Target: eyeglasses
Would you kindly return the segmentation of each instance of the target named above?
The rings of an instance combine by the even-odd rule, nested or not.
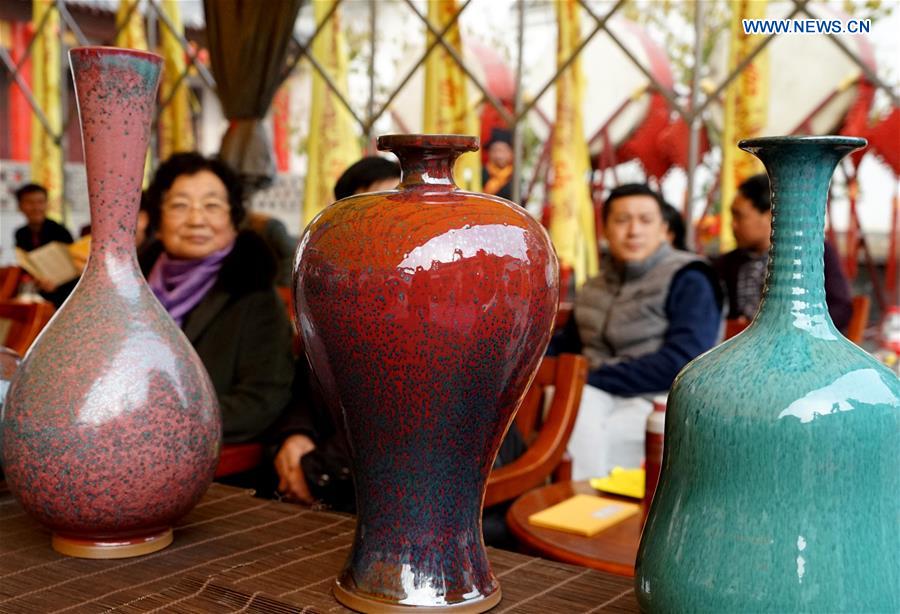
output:
[[[216,221],[226,219],[230,214],[230,207],[228,204],[216,201],[211,201],[203,203],[189,203],[182,200],[178,200],[164,203],[162,207],[164,214],[174,219],[182,219],[188,217],[189,213],[194,209],[198,210],[205,216],[207,220]]]

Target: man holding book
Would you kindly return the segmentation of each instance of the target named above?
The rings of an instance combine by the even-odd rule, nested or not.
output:
[[[27,223],[15,231],[16,247],[27,253],[54,242],[65,244],[73,244],[73,238],[65,227],[47,218],[48,200],[48,192],[42,185],[30,183],[19,188],[15,193],[19,209],[25,217]],[[41,290],[42,296],[59,307],[73,289],[77,279],[62,283],[56,283],[50,279],[35,275],[29,270]]]

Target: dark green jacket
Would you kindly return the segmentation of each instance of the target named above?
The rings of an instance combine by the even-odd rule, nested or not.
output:
[[[182,329],[206,367],[216,391],[222,413],[225,443],[236,443],[255,439],[278,417],[289,402],[294,371],[291,350],[292,334],[285,307],[273,286],[276,265],[273,256],[261,238],[250,230],[239,233],[233,250],[224,260],[216,284],[184,319]],[[147,276],[162,250],[161,244],[153,244],[141,254],[141,268]]]

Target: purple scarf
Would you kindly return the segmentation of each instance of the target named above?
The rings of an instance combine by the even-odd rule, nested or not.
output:
[[[181,260],[172,259],[163,251],[151,270],[148,281],[150,288],[166,310],[180,327],[186,314],[190,312],[202,299],[215,283],[224,259],[231,251],[234,243],[201,259]]]

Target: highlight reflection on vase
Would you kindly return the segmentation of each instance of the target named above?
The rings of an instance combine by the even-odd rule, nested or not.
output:
[[[558,298],[558,262],[545,232],[524,210],[502,199],[464,192],[452,183],[452,164],[458,154],[477,148],[475,137],[436,135],[398,135],[379,138],[379,147],[397,153],[404,174],[398,190],[352,197],[332,205],[311,223],[301,240],[295,270],[297,319],[312,368],[349,434],[358,506],[358,524],[353,549],[335,588],[335,596],[347,606],[363,611],[393,612],[421,606],[431,611],[484,611],[500,601],[499,584],[490,569],[481,535],[481,504],[486,480],[503,436],[548,344]]]
[[[12,384],[3,413],[3,462],[9,488],[26,510],[53,531],[53,547],[65,554],[90,558],[115,558],[146,553],[165,547],[172,539],[171,525],[195,505],[211,481],[221,445],[221,423],[215,391],[195,351],[147,287],[136,261],[134,235],[144,163],[154,109],[161,59],[154,54],[124,49],[88,47],[71,50],[70,57],[81,118],[91,212],[92,242],[88,264],[76,288],[29,350]]]

